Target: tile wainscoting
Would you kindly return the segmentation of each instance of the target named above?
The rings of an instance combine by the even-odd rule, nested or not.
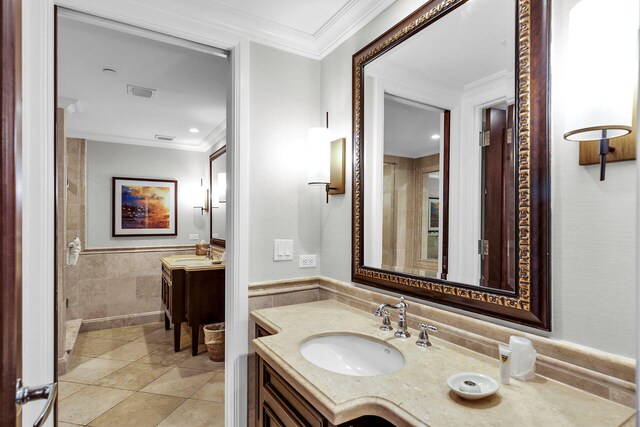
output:
[[[626,406],[635,408],[635,383],[636,361],[631,359],[531,334],[411,301],[408,310],[409,328],[418,329],[417,323],[426,321],[438,327],[437,337],[496,359],[498,343],[508,343],[510,335],[525,336],[531,340],[538,353],[536,372],[540,375],[566,384]],[[321,300],[333,299],[372,314],[380,303],[396,303],[398,298],[325,277],[316,277],[263,282],[251,284],[249,290],[249,310]],[[249,392],[249,424],[254,421],[254,393]],[[255,324],[250,321],[249,337],[251,342],[254,337]],[[249,367],[253,367],[254,353],[250,343]],[[253,373],[249,370],[249,391],[253,390]]]
[[[162,320],[161,281],[161,257],[171,255],[194,254],[194,246],[172,246],[170,247],[151,247],[100,249],[90,249],[82,252],[77,265],[70,270],[65,285],[65,293],[68,300],[67,320],[83,319],[82,331],[119,327]]]
[[[58,329],[60,350],[58,357],[58,372],[60,376],[68,371],[78,332],[83,332],[151,323],[163,320],[161,293],[161,267],[160,258],[167,255],[194,254],[195,246],[164,246],[162,247],[151,247],[88,249],[81,252],[77,265],[73,266],[64,265],[64,300],[59,303],[65,318],[60,320],[60,325],[78,324],[75,328],[62,327]]]

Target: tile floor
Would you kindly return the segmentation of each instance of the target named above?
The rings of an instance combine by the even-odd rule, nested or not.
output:
[[[173,330],[165,331],[162,323],[148,324],[82,333],[78,335],[72,363],[73,368],[59,379],[59,426],[133,426],[137,427],[156,426],[224,426],[224,364],[209,361],[205,346],[200,345],[198,357],[191,357],[190,338],[183,329],[180,353],[173,352]]]

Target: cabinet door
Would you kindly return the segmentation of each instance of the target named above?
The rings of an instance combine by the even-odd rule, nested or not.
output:
[[[262,411],[263,427],[286,427],[281,421],[273,412],[267,403],[262,405]]]

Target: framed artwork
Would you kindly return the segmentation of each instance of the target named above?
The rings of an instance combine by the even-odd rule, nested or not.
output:
[[[428,209],[428,231],[430,232],[435,231],[439,231],[439,198],[429,198]]]
[[[113,177],[112,194],[112,237],[139,236],[177,236],[177,180],[172,180]]]

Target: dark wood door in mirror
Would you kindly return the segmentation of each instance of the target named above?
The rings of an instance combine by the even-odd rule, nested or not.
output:
[[[550,331],[550,239],[548,125],[550,0],[482,0],[431,0],[353,55],[353,186],[352,281],[438,303]],[[393,172],[392,156],[424,163],[436,157],[440,167],[425,170],[421,179],[416,175],[415,186],[421,188],[414,203],[416,209],[428,202],[428,209],[408,216],[388,192],[398,178]],[[426,110],[447,111],[447,127],[443,120],[407,120],[409,110],[392,109],[386,98],[400,99],[404,105],[424,105]],[[385,247],[395,229],[386,226],[394,215],[402,215],[404,236],[415,235],[416,242],[426,242],[423,255],[413,240],[400,241],[396,247]],[[406,263],[411,259],[436,263],[431,273],[386,262],[400,258]],[[388,205],[396,206],[394,211],[382,208]],[[437,158],[431,151],[439,146]],[[494,136],[484,132],[492,128]],[[423,135],[419,142],[414,135]]]

